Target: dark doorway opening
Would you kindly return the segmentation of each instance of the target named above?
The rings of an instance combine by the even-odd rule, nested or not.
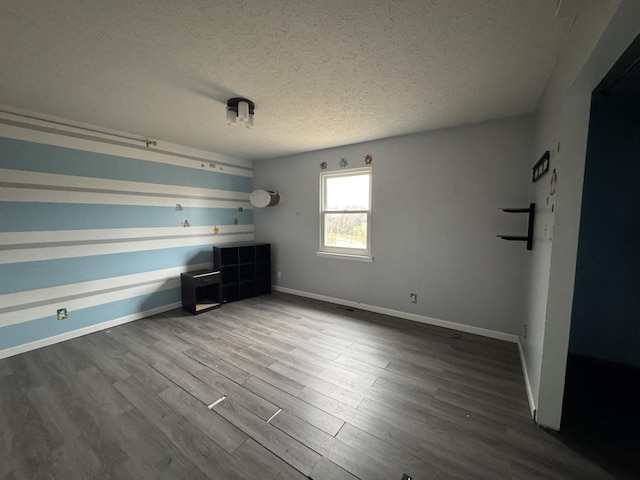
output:
[[[574,296],[561,432],[561,438],[619,478],[640,478],[640,323],[640,34],[594,91],[592,96]]]

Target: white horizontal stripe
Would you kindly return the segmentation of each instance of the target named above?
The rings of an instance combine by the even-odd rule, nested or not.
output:
[[[96,332],[121,325],[127,323],[178,308],[182,305],[177,302],[129,315],[105,322],[89,326],[31,342],[0,350],[0,359],[6,358],[30,351]]]
[[[160,194],[164,196],[171,195],[179,199],[185,196],[191,197],[195,196],[209,198],[220,198],[248,202],[250,193],[213,189],[190,187],[175,185],[158,184],[69,175],[47,173],[7,169],[0,169],[0,178],[3,182],[20,184],[93,189],[139,193]]]
[[[100,241],[130,239],[162,237],[178,236],[187,238],[191,236],[213,235],[214,225],[209,226],[194,226],[186,228],[180,226],[174,227],[123,228],[103,229],[67,230],[24,232],[0,232],[0,246],[7,245],[24,245],[38,243],[73,242],[92,241]],[[254,225],[217,225],[220,234],[231,234],[254,232]]]
[[[252,161],[192,148],[157,140],[157,146],[145,149],[137,148],[142,144],[134,141],[129,142],[124,139],[115,139],[111,136],[88,132],[70,127],[58,126],[42,121],[30,120],[0,112],[0,136],[20,140],[124,157],[144,160],[202,170],[213,170],[240,176],[253,177]],[[82,135],[88,135],[111,142],[130,143],[131,147],[65,135],[65,131]],[[61,133],[50,133],[29,128],[28,124],[55,130]],[[21,123],[26,126],[16,126],[3,123],[3,119]],[[194,156],[198,159],[190,159],[173,156],[171,154]],[[88,128],[100,128],[92,125]],[[157,150],[165,151],[170,153],[162,153]],[[212,163],[216,167],[209,167]]]
[[[215,236],[211,234],[210,236],[204,237],[149,240],[100,244],[34,248],[26,249],[15,249],[0,251],[0,264],[6,264],[37,261],[100,255],[153,250],[203,245],[213,245]],[[255,237],[253,233],[224,236],[224,242],[251,241]]]
[[[23,202],[62,203],[87,204],[127,205],[171,207],[175,208],[176,203],[180,203],[184,207],[223,208],[252,208],[248,201],[232,200],[212,200],[171,197],[166,198],[150,196],[104,193],[46,190],[6,187],[0,189],[0,201]]]
[[[160,291],[176,288],[180,286],[180,278],[171,278],[167,279],[159,279],[155,283],[142,285],[119,290],[100,293],[90,296],[67,300],[61,305],[45,305],[28,308],[0,314],[0,327],[21,323],[36,319],[54,315],[57,308],[65,307],[70,317],[73,316],[74,310],[97,306],[108,303],[127,299]]]
[[[194,271],[213,267],[210,262],[187,266],[183,266],[109,278],[45,288],[0,295],[0,306],[5,307],[14,307],[34,302],[42,302],[46,301],[53,302],[60,298],[78,295],[85,295],[109,289],[115,289],[129,287],[158,280],[162,281],[166,279],[179,277],[181,273],[188,271]]]

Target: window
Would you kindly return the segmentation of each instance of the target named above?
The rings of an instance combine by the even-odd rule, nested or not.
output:
[[[320,226],[320,250],[319,255],[328,254],[348,255],[361,257],[370,261],[371,223],[371,167],[346,171],[321,173]]]

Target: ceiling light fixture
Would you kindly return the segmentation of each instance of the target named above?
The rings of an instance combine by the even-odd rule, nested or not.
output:
[[[237,98],[232,98],[227,101],[226,116],[228,125],[233,126],[237,124],[243,124],[247,128],[252,128],[254,125],[254,112],[255,104],[248,99],[235,97]]]

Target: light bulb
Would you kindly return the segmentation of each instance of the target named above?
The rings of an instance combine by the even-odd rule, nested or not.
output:
[[[240,101],[239,103],[238,101],[238,118],[240,121],[247,122],[249,119],[249,105],[248,103],[244,101]]]
[[[236,121],[236,113],[232,110],[229,108],[227,108],[226,115],[226,117],[228,125],[232,126],[235,125]]]

